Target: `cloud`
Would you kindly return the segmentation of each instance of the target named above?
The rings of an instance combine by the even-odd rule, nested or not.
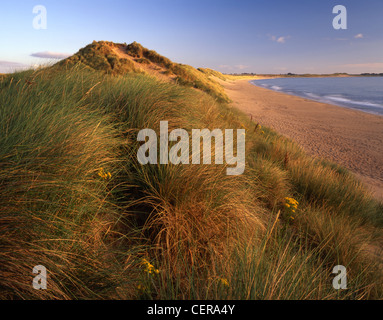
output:
[[[360,39],[364,38],[364,35],[361,33],[358,34],[353,37],[356,39]]]
[[[290,36],[277,36],[268,34],[267,36],[271,39],[269,40],[271,40],[275,42],[280,43],[282,44],[286,42],[286,40],[290,38]]]
[[[218,66],[220,69],[233,70],[233,67],[229,65],[220,65]]]
[[[344,70],[348,70],[349,73],[366,73],[364,72],[373,73],[383,73],[383,62],[373,62],[369,63],[365,63],[345,64],[336,66],[338,70],[340,69]]]
[[[8,73],[13,72],[18,70],[27,69],[29,66],[25,64],[16,62],[8,61],[4,61],[0,60],[0,73]]]
[[[279,71],[286,71],[289,69],[286,67],[274,67],[274,70]]]
[[[340,67],[357,68],[383,68],[383,62],[376,62],[374,63],[370,63],[352,64],[345,64],[340,66]]]
[[[49,51],[44,51],[46,52],[39,52],[31,54],[32,57],[34,57],[48,59],[64,59],[70,57],[68,56],[72,56],[70,54],[53,52]]]
[[[239,70],[243,70],[249,67],[245,65],[236,65],[235,67],[239,69]]]
[[[239,64],[237,65],[219,65],[218,68],[227,72],[240,72],[248,68],[250,68],[250,66]]]

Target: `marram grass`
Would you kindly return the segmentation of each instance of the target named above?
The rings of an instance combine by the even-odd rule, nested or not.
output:
[[[380,244],[382,229],[382,207],[349,172],[333,164],[307,156],[297,145],[267,128],[260,128],[243,114],[205,93],[175,84],[159,82],[143,74],[113,76],[78,67],[58,72],[53,69],[17,73],[1,78],[0,87],[0,299],[379,299],[383,298],[381,259],[372,253]],[[247,166],[244,176],[227,177],[222,166],[139,165],[136,159],[138,131],[144,128],[158,129],[160,121],[169,120],[169,129],[184,128],[189,131],[194,128],[247,128]],[[32,289],[32,268],[40,263],[48,269],[48,291]],[[333,267],[339,264],[348,267],[348,290],[338,291],[332,288]],[[151,51],[145,58],[159,58]]]

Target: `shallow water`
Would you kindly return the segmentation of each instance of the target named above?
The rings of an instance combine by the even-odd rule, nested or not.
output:
[[[328,103],[340,106],[359,110],[370,113],[383,115],[383,77],[325,77],[323,78],[282,78],[263,80],[254,80],[250,82],[255,85],[276,91],[290,94],[321,102]]]

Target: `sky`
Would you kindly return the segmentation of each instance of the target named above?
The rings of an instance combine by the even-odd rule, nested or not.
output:
[[[68,0],[64,1],[50,0],[0,0],[0,73],[41,64],[48,64],[75,53],[94,40],[103,40],[121,43],[137,41],[147,48],[152,49],[176,62],[189,64],[195,67],[207,67],[227,73],[321,73],[346,72],[350,73],[383,72],[383,0],[218,0],[118,0],[100,1]],[[333,20],[337,15],[332,12],[335,5],[343,5],[347,10],[347,29],[334,29]],[[39,5],[46,9],[46,29],[36,29],[36,20],[41,13],[32,10]]]

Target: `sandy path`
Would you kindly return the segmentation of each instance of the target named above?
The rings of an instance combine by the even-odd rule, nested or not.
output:
[[[246,80],[219,82],[224,86],[229,97],[234,101],[233,105],[254,118],[259,123],[272,128],[282,134],[295,140],[310,154],[329,159],[341,164],[357,174],[378,198],[383,199],[383,117],[318,102],[257,87],[251,84]]]

